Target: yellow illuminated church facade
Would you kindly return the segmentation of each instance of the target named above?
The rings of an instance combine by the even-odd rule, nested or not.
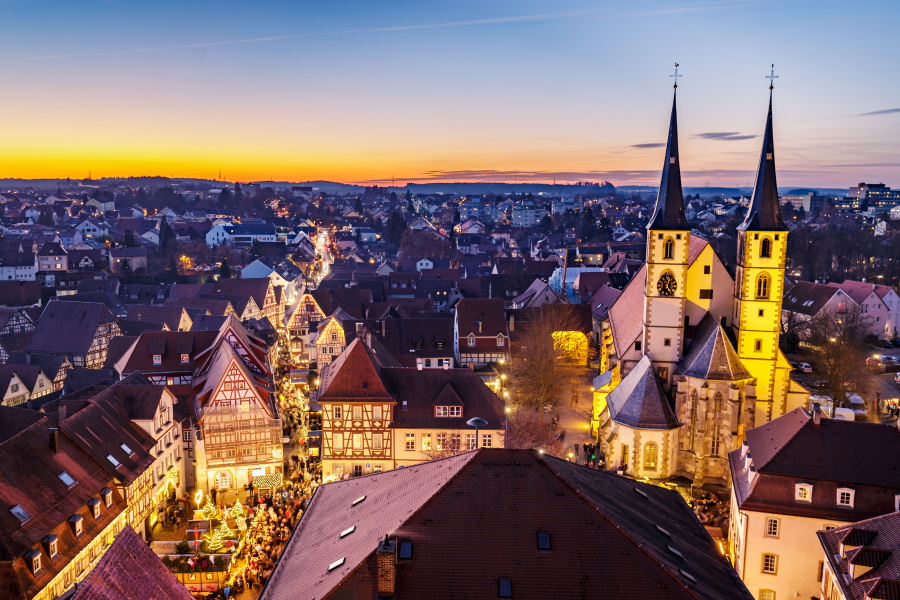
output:
[[[625,288],[602,323],[600,373],[594,383],[593,430],[607,465],[639,478],[666,479],[681,476],[699,484],[729,485],[727,453],[740,445],[745,430],[762,424],[809,402],[809,392],[790,377],[791,366],[778,347],[788,231],[782,220],[776,191],[771,94],[758,173],[747,215],[738,229],[736,270],[733,278],[706,239],[693,234],[685,216],[678,148],[676,106],[673,102],[665,160],[655,211],[647,226],[646,263]]]

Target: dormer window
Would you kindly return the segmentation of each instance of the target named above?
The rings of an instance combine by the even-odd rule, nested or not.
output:
[[[152,364],[155,365],[161,365],[162,360],[162,356],[159,354],[156,354],[152,355]]]
[[[836,500],[839,507],[853,508],[855,497],[855,490],[848,488],[842,488],[837,488],[837,495]]]
[[[505,345],[505,339],[502,335],[502,334],[497,336],[496,342],[496,346],[499,347],[504,347]]]
[[[83,534],[83,516],[80,514],[74,514],[68,519],[73,529],[74,534],[76,538]]]
[[[188,354],[182,353],[181,356],[181,362],[182,364],[186,364],[190,362],[190,355]]]
[[[30,566],[34,575],[38,574],[42,570],[41,559],[42,554],[40,550],[36,549],[32,549],[25,553],[24,557]]]
[[[91,511],[92,515],[95,520],[100,520],[101,511],[100,513],[101,502],[99,498],[92,498],[87,504]]]
[[[795,500],[800,501],[807,502],[811,502],[812,498],[812,494],[813,488],[812,484],[802,483],[795,483]]]
[[[476,343],[476,339],[474,335],[469,335],[467,339],[468,347],[475,347]]]
[[[111,507],[113,499],[112,498],[112,489],[108,487],[104,487],[100,492],[103,499],[104,503],[107,507]]]
[[[58,554],[58,535],[54,534],[51,534],[44,537],[42,543],[44,546],[46,553],[50,559],[55,558]]]

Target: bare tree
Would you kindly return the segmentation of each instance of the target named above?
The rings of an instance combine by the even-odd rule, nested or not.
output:
[[[824,392],[832,401],[832,418],[834,414],[834,407],[849,407],[849,395],[855,393],[864,398],[870,393],[874,385],[872,374],[865,361],[869,351],[865,339],[868,333],[868,326],[858,306],[851,306],[843,310],[821,315],[810,322],[812,335],[811,340],[815,345],[816,361],[822,374]]]
[[[518,449],[535,449],[556,456],[562,456],[564,446],[555,431],[551,430],[550,425],[542,419],[539,413],[528,410],[520,410],[509,413],[508,433],[506,437],[504,447]]]
[[[586,360],[588,339],[575,307],[567,304],[547,304],[526,314],[526,323],[522,325],[519,340],[513,348],[510,366],[510,389],[518,405],[538,411],[547,405],[558,403],[564,400],[577,397]]]

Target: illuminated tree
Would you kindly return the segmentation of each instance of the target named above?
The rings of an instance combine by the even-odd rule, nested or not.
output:
[[[211,498],[207,495],[206,502],[200,511],[202,518],[210,520],[215,519],[218,515],[218,508],[212,503]]]

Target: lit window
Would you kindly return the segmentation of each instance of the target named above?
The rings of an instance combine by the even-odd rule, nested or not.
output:
[[[415,451],[415,434],[407,433],[405,436],[405,451]]]
[[[423,452],[432,450],[431,441],[431,433],[423,433],[421,436],[421,448]]]
[[[776,595],[775,591],[771,590],[761,589],[758,596],[759,600],[776,600]]]
[[[658,447],[656,443],[650,442],[645,445],[644,450],[644,470],[654,471],[657,469],[658,451]]]
[[[14,516],[18,518],[21,523],[24,523],[28,521],[32,518],[30,514],[23,508],[19,504],[12,506],[9,510]]]
[[[503,336],[502,335],[498,335],[496,343],[497,347],[504,347],[505,345],[505,340]]]
[[[838,488],[837,493],[837,502],[838,506],[844,507],[848,507],[852,508],[854,504],[855,490],[848,488]]]
[[[374,406],[373,407],[373,419],[376,420],[380,420],[383,418],[382,413],[382,406],[378,405]]]
[[[152,358],[152,361],[153,365],[161,365],[162,360],[162,356],[158,354],[154,354]]]
[[[765,535],[768,537],[779,537],[779,533],[780,523],[779,519],[775,518],[766,518],[766,524]]]
[[[476,434],[466,434],[466,450],[472,450],[476,449],[477,441]]]
[[[30,561],[32,571],[35,575],[42,570],[41,559],[41,552],[38,550],[32,549],[25,555]]]
[[[190,361],[190,355],[188,354],[182,353],[181,356],[181,362],[182,364],[189,363]]]
[[[352,441],[354,450],[359,450],[363,449],[363,434],[353,434],[353,438]]]
[[[131,448],[124,443],[120,445],[121,449],[126,452],[126,454],[130,456],[130,455],[134,454],[134,451],[130,449]]]
[[[777,555],[771,554],[763,554],[762,572],[768,574],[777,574],[777,567],[778,559]]]
[[[383,437],[380,432],[373,435],[373,450],[383,450]]]
[[[107,507],[111,507],[112,503],[112,488],[105,487],[100,492],[104,499],[104,502]]]
[[[333,409],[333,419],[337,420],[341,420],[342,418],[342,407],[338,406],[334,406]]]
[[[475,347],[476,343],[476,339],[474,335],[470,335],[467,340],[468,344],[468,347]]]
[[[360,405],[354,405],[352,408],[353,419],[356,420],[361,420],[362,418],[362,406]]]
[[[811,499],[813,487],[811,484],[797,483],[799,484],[795,484],[795,500],[809,502],[811,502]]]
[[[447,417],[449,414],[449,407],[445,406],[435,406],[435,417]]]

